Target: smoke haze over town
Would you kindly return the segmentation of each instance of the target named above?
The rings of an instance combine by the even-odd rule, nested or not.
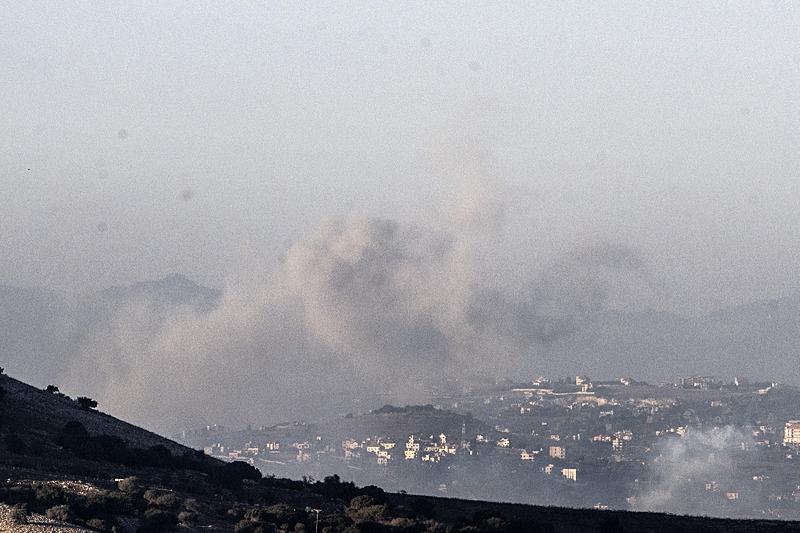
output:
[[[112,414],[168,435],[216,423],[239,428],[296,420],[323,421],[367,413],[382,406],[427,404],[444,383],[519,388],[541,375],[575,380],[575,376],[674,384],[684,376],[718,376],[686,389],[721,390],[737,375],[751,379],[753,396],[800,385],[800,284],[800,6],[789,3],[402,3],[383,5],[349,2],[311,4],[182,2],[4,2],[0,19],[0,125],[0,359],[7,372],[40,388],[56,382],[66,394],[88,394]],[[720,418],[714,428],[681,429],[681,440],[653,444],[652,485],[634,490],[632,509],[720,514],[684,499],[686,477],[705,476],[719,484],[741,451],[760,442],[749,426]],[[486,401],[508,401],[495,390]]]

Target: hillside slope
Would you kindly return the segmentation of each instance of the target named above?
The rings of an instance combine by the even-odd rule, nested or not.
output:
[[[51,392],[41,391],[5,375],[0,380],[0,480],[0,527],[2,531],[43,532],[95,530],[124,533],[167,531],[221,531],[247,533],[318,530],[330,533],[417,533],[530,532],[550,533],[673,532],[680,531],[743,532],[800,531],[800,523],[768,521],[736,521],[646,513],[569,509],[426,497],[403,494],[388,494],[377,487],[357,487],[334,476],[317,483],[311,480],[295,481],[264,476],[245,463],[221,463],[169,440],[99,412],[82,408],[74,401]],[[381,423],[415,415],[407,408],[396,412],[384,409],[372,414]]]
[[[82,424],[91,435],[112,435],[120,438],[132,447],[145,449],[155,446],[164,446],[177,456],[193,450],[160,436],[96,410],[82,409],[76,401],[60,394],[43,391],[5,375],[0,375],[0,386],[7,391],[3,409],[3,428],[7,431],[19,433],[22,439],[30,444],[38,443],[46,445],[57,441],[65,425],[70,421],[76,421]]]

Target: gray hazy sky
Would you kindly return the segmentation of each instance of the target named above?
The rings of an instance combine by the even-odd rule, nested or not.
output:
[[[688,313],[794,291],[800,265],[800,5],[791,3],[530,3],[416,3],[0,2],[0,283],[87,290],[180,272],[215,287],[278,268],[288,244],[306,234],[325,216],[364,213],[432,225],[457,195],[460,180],[477,171],[508,203],[508,229],[500,242],[507,264],[542,264],[573,247],[596,241],[616,241],[639,249],[652,275],[647,304]]]

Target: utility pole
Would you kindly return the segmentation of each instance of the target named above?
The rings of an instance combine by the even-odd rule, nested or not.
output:
[[[315,533],[318,533],[319,521],[319,515],[321,511],[321,509],[317,509],[309,507],[306,507],[305,511],[308,513],[309,512],[315,512],[316,514]]]

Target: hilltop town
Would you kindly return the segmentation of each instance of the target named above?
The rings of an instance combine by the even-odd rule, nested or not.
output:
[[[216,425],[184,432],[178,439],[220,459],[246,461],[270,475],[317,478],[336,473],[360,483],[375,483],[390,490],[473,499],[492,499],[521,503],[758,518],[799,519],[800,510],[800,390],[774,382],[753,382],[741,377],[727,381],[697,375],[653,386],[628,377],[603,382],[581,376],[557,379],[539,378],[526,383],[504,382],[472,387],[452,379],[429,389],[431,404],[382,408],[315,423],[296,422],[236,431]]]

